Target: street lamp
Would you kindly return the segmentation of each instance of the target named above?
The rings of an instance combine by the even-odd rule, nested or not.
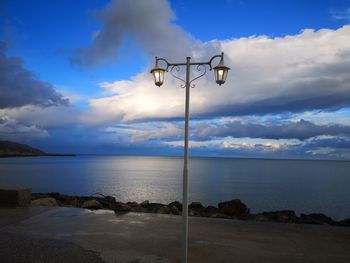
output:
[[[214,66],[215,78],[216,81],[220,86],[225,83],[227,76],[228,71],[229,69],[228,67],[224,65],[224,61],[223,52],[219,63],[215,68]]]
[[[159,87],[163,84],[164,80],[164,77],[165,69],[159,67],[158,65],[158,61],[156,58],[156,63],[154,68],[151,70],[151,74],[152,73],[154,77],[155,85],[159,86]]]
[[[189,111],[190,89],[195,86],[192,82],[198,79],[206,74],[207,66],[208,66],[210,70],[214,69],[216,83],[220,85],[224,84],[226,80],[229,68],[224,65],[224,52],[219,55],[215,55],[207,62],[192,62],[190,57],[186,57],[186,63],[169,63],[166,59],[155,57],[155,67],[151,71],[156,85],[160,87],[163,84],[165,72],[169,72],[176,78],[185,84],[180,87],[186,88],[185,118],[184,150],[183,184],[182,219],[183,220],[182,227],[182,262],[187,263],[188,247],[188,161],[189,155],[188,148],[189,126]],[[181,66],[186,66],[186,73],[185,80],[174,74],[173,70],[179,71]],[[191,66],[196,66],[196,68],[199,72],[204,71],[199,75],[190,80],[190,70]],[[219,64],[213,68],[212,65],[212,61],[216,58],[220,58]],[[162,69],[159,65],[160,60],[164,62],[166,67]]]

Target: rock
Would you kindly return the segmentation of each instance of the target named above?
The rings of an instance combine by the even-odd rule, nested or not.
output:
[[[146,212],[147,210],[147,209],[136,202],[127,202],[127,205],[130,206],[132,212]]]
[[[176,201],[172,202],[167,205],[170,207],[174,206],[179,210],[177,211],[182,211],[182,204],[180,202]]]
[[[301,223],[312,224],[328,224],[332,225],[336,223],[332,218],[325,215],[321,213],[314,213],[310,214],[301,214],[300,217],[300,221]]]
[[[159,208],[158,213],[163,214],[170,214],[171,212],[170,208],[167,206],[163,205],[163,206]]]
[[[178,208],[174,205],[170,206],[167,207],[169,207],[172,214],[176,215],[180,215],[180,212]]]
[[[58,204],[55,198],[49,197],[45,198],[41,198],[34,200],[31,201],[31,205],[36,206],[48,206],[52,207],[54,206],[58,206]]]
[[[196,216],[199,214],[195,213],[197,212],[191,209],[188,210],[188,215],[191,216]]]
[[[213,213],[215,214],[211,214],[210,217],[215,218],[223,218],[227,219],[231,218],[231,217],[225,214],[221,213]]]
[[[144,207],[147,207],[149,204],[149,200],[146,200],[140,203],[140,205]]]
[[[113,208],[112,208],[115,212],[116,213],[125,213],[130,211],[133,209],[127,204],[125,204],[121,202],[116,202],[113,206]]]
[[[0,189],[0,206],[9,207],[23,206],[27,206],[31,204],[32,190],[31,188],[19,188],[17,189]]]
[[[196,210],[203,210],[206,208],[199,202],[193,202],[189,205],[189,209]]]
[[[209,215],[210,216],[211,214],[218,213],[219,209],[217,207],[213,206],[209,206],[205,208],[205,213]]]
[[[80,203],[78,199],[76,198],[72,200],[69,200],[69,205],[75,207],[79,207],[80,205]]]
[[[256,214],[255,216],[255,220],[261,222],[266,222],[270,220],[267,216],[265,216],[262,214]]]
[[[234,199],[234,200],[223,202],[218,204],[219,212],[230,216],[237,216],[250,213],[249,212],[249,210],[245,204],[239,199]]]
[[[115,203],[116,201],[115,197],[111,196],[105,196],[104,200],[109,203]]]
[[[149,204],[147,208],[148,212],[157,213],[158,213],[158,211],[162,206],[163,208],[164,204],[158,203],[149,203]]]
[[[345,226],[349,227],[350,225],[350,218],[349,218],[339,221],[339,225],[344,226]]]
[[[81,208],[90,209],[102,209],[103,207],[101,203],[95,199],[90,199],[92,200],[88,200],[82,203]]]
[[[204,216],[204,212],[205,208],[200,202],[192,202],[189,206],[189,215],[192,216]]]
[[[296,215],[294,211],[290,210],[280,210],[282,211],[265,212],[258,214],[255,216],[255,220],[258,221],[265,221],[284,222],[296,222],[298,221],[298,217]]]
[[[65,197],[60,196],[62,197],[58,198],[55,198],[59,206],[77,207],[80,207],[81,202],[80,201],[78,197],[69,196]]]

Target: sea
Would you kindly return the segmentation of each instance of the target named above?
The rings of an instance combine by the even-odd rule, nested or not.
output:
[[[215,205],[223,201],[239,198],[254,212],[281,210],[293,210],[297,213],[323,213],[337,220],[350,218],[350,161],[283,160],[261,159],[215,158],[190,158],[189,167],[189,199],[207,205]],[[183,159],[179,157],[127,156],[104,156],[81,155],[74,157],[34,157],[0,158],[0,188],[27,187],[32,187],[33,192],[58,192],[71,195],[90,195],[97,193],[114,196],[121,202],[134,201],[138,202],[145,201],[167,203],[182,199],[182,179]]]

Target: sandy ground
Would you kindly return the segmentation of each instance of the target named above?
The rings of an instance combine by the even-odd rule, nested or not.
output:
[[[144,263],[153,262],[162,263],[179,262],[180,256],[180,237],[181,217],[170,215],[131,213],[116,215],[111,211],[103,210],[93,211],[82,209],[57,207],[53,208],[39,207],[32,208],[0,209],[0,256],[1,262],[105,262],[125,262]],[[202,262],[233,262],[238,263],[273,262],[315,262],[346,263],[350,262],[350,228],[343,227],[278,223],[265,223],[259,222],[191,217],[189,226],[190,232],[189,263]]]

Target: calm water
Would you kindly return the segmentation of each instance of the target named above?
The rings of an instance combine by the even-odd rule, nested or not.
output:
[[[320,212],[330,215],[336,219],[350,217],[350,162],[330,161],[272,160],[213,158],[191,158],[190,163],[190,201],[199,201],[207,205],[215,205],[220,201],[240,198],[254,212],[282,209],[292,209],[299,213]],[[147,199],[151,201],[167,203],[175,200],[181,200],[182,186],[182,159],[170,157],[134,157],[112,156],[80,156],[76,157],[47,157],[25,158],[10,158],[0,159],[0,187],[31,186],[34,192],[58,192],[79,195],[89,195],[97,192],[115,196],[121,201],[135,201],[139,202]]]

